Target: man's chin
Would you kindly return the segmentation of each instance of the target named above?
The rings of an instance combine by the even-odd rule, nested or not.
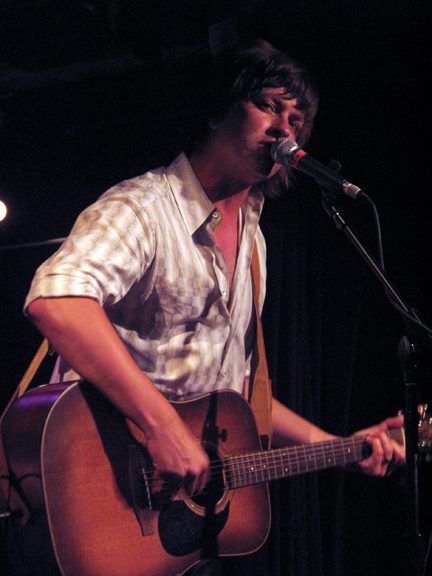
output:
[[[271,178],[276,175],[279,171],[281,167],[279,164],[276,164],[271,160],[267,162],[262,164],[261,168],[261,172],[263,175],[263,179],[267,180]]]

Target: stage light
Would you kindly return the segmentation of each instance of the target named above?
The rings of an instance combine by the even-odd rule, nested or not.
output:
[[[1,221],[6,217],[7,213],[7,208],[5,204],[0,199],[0,221]]]

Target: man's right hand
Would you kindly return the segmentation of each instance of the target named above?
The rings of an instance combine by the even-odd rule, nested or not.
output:
[[[172,478],[182,480],[186,485],[188,492],[192,494],[203,492],[210,476],[210,464],[209,459],[200,442],[193,434],[190,429],[181,419],[170,405],[168,410],[172,410],[172,414],[168,413],[161,418],[152,432],[146,434],[146,447],[152,458],[154,466],[162,478]]]

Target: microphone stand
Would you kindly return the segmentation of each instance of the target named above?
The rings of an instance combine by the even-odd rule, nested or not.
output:
[[[0,246],[0,251],[8,251],[12,250],[28,248],[33,247],[37,247],[51,245],[60,244],[66,240],[66,238],[54,238],[56,239],[26,243],[16,244],[12,245]]]
[[[419,457],[418,438],[419,415],[417,407],[416,364],[416,349],[414,344],[407,336],[403,336],[399,345],[398,356],[401,363],[406,393],[406,402],[404,418],[406,453],[406,477],[407,485],[406,508],[407,517],[406,522],[407,532],[405,536],[408,550],[406,566],[406,576],[426,576],[423,571],[425,562],[422,537],[420,533],[419,518],[418,461]],[[413,310],[405,304],[385,275],[350,228],[336,207],[332,203],[335,195],[330,192],[323,192],[322,205],[329,216],[334,222],[337,228],[343,231],[352,243],[383,286],[386,294],[395,308],[401,313],[405,320],[408,334],[413,333],[415,328],[421,328],[421,335],[429,348],[432,343],[431,336],[432,332],[421,322]],[[417,337],[420,331],[415,330]]]

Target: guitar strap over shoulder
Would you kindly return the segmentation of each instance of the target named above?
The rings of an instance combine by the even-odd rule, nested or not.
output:
[[[260,267],[257,246],[255,241],[252,257],[251,267],[254,298],[254,303],[256,322],[256,335],[254,348],[252,356],[250,380],[246,395],[254,413],[264,450],[270,448],[272,435],[271,410],[272,394],[264,343],[263,330],[260,315],[259,297],[260,291]]]
[[[1,427],[4,419],[10,407],[15,400],[24,394],[30,384],[40,365],[49,350],[49,345],[47,339],[44,339],[37,352],[26,371],[0,418],[0,514],[9,510],[18,509],[22,511],[27,509],[27,507],[19,495],[12,487],[9,476],[9,472],[3,446]],[[26,514],[24,514],[24,521],[26,518]]]

